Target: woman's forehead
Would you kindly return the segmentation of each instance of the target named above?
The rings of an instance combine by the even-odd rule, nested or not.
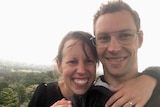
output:
[[[82,42],[80,40],[76,39],[71,39],[67,41],[64,43],[64,45],[63,50],[65,48],[69,48],[77,44],[80,44]]]
[[[69,54],[72,50],[74,52],[75,51],[80,52],[80,50],[82,50],[81,53],[82,52],[86,51],[87,53],[91,51],[92,50],[88,48],[90,47],[86,44],[88,43],[83,44],[83,41],[78,39],[71,39],[67,41],[66,40],[66,44],[65,42],[63,49],[63,52],[68,53],[69,51]],[[85,45],[84,47],[82,46]],[[84,48],[86,49],[83,49]]]

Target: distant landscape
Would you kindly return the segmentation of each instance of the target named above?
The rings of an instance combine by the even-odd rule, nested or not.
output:
[[[19,62],[15,62],[1,59],[0,62],[0,107],[27,107],[28,103],[30,100],[35,90],[38,85],[39,84],[43,82],[47,83],[55,81],[59,78],[60,75],[57,70],[55,66],[51,65],[41,65],[31,64]],[[98,73],[97,71],[97,77],[99,74]]]
[[[53,69],[53,66],[52,68],[53,65],[45,65],[31,64],[23,62],[16,62],[8,60],[0,59],[0,72],[4,71],[7,72],[14,72],[18,71],[29,72],[43,72],[48,71]]]
[[[19,62],[15,62],[1,59],[0,62],[0,107],[27,107],[29,101],[33,94],[35,90],[38,85],[39,84],[43,82],[47,83],[50,82],[57,80],[59,75],[58,76],[57,70],[52,67],[52,65],[41,65],[31,64]]]

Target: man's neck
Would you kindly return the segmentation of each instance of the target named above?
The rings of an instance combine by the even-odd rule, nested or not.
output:
[[[135,78],[138,74],[138,72],[131,72],[133,73],[122,75],[117,75],[117,76],[106,73],[104,73],[104,78],[107,83],[111,85],[115,85],[115,86],[119,85],[124,82],[130,79]]]

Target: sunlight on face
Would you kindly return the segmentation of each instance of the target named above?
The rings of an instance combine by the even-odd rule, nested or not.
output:
[[[62,74],[62,77],[64,80],[66,90],[69,90],[74,93],[79,94],[83,94],[86,92],[93,82],[95,78],[96,74],[96,63],[93,55],[88,45],[85,46],[86,53],[88,56],[87,58],[86,56],[83,49],[82,48],[82,43],[81,41],[73,40],[68,40],[65,44],[63,49],[62,56],[62,62],[58,67]]]

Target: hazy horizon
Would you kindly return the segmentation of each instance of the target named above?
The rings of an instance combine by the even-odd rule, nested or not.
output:
[[[93,16],[96,11],[99,7],[102,2],[107,0],[82,0],[78,1],[72,0],[63,1],[59,0],[50,0],[46,1],[38,0],[29,0],[25,1],[19,0],[0,0],[0,30],[1,28],[0,35],[0,48],[1,50],[0,55],[0,59],[10,60],[14,61],[30,63],[37,64],[53,64],[53,60],[57,53],[59,43],[63,36],[68,32],[72,30],[81,30],[86,31],[92,34],[92,26]],[[129,0],[123,0],[130,4],[130,6],[138,12],[141,18],[141,27],[144,33],[144,42],[138,53],[139,69],[141,72],[145,68],[149,66],[160,66],[160,51],[158,47],[160,46],[159,37],[159,28],[156,26],[160,24],[160,20],[159,9],[160,7],[158,1],[153,1],[149,0],[147,1],[133,0],[135,1]]]

